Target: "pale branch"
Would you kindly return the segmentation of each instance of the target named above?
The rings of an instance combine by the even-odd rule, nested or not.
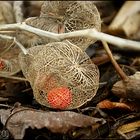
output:
[[[19,47],[25,55],[28,53],[27,49],[25,49],[25,48],[14,36],[14,41]]]
[[[16,31],[0,31],[0,34],[15,34]]]
[[[124,49],[139,50],[140,52],[140,42],[136,41],[132,41],[127,39],[122,39],[124,38],[117,37],[110,35],[100,32],[96,31],[98,30],[92,29],[86,29],[84,30],[75,31],[73,32],[60,34],[59,37],[60,39],[64,39],[72,37],[76,37],[80,36],[94,38],[98,40],[102,40],[114,45],[118,46],[120,49]]]
[[[57,40],[57,41],[61,41],[61,40],[73,37],[81,37],[79,36],[93,38],[99,40],[105,41],[109,43],[117,46],[121,49],[125,49],[136,50],[140,51],[140,42],[136,41],[132,41],[132,40],[125,39],[118,37],[106,34],[107,33],[98,32],[97,30],[93,29],[88,29],[76,31],[71,32],[67,33],[63,33],[59,34],[46,31],[33,27],[28,25],[24,22],[21,23],[11,24],[0,25],[0,30],[17,29],[19,29],[31,32],[37,35],[41,36],[46,37]]]
[[[16,43],[25,55],[26,53],[27,55],[27,50],[25,48],[16,38],[11,36],[5,35],[0,34],[0,38],[4,39],[13,40],[15,44]]]
[[[4,39],[13,40],[14,37],[8,36],[9,35],[4,35],[0,34],[0,38]]]
[[[105,41],[102,41],[102,43],[104,47],[104,48],[108,55],[111,61],[117,72],[120,76],[122,79],[123,81],[124,79],[124,81],[128,79],[127,75],[125,74],[118,64],[114,58],[108,45]]]
[[[23,30],[28,31],[37,35],[41,36],[46,37],[60,41],[59,36],[59,34],[54,33],[42,30],[28,25],[25,23],[24,22],[20,23],[10,24],[0,25],[0,30],[16,29],[20,29]]]

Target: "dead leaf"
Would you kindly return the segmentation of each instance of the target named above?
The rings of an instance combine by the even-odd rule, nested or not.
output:
[[[97,126],[98,122],[100,124],[104,124],[105,122],[105,120],[103,119],[95,118],[88,116],[76,113],[71,111],[57,112],[50,112],[40,111],[32,109],[26,108],[22,108],[24,109],[19,109],[15,111],[14,112],[9,118],[7,114],[8,112],[10,116],[10,111],[8,110],[0,110],[1,118],[2,123],[5,124],[7,129],[8,129],[15,139],[21,139],[24,137],[25,131],[26,129],[30,127],[33,129],[35,128],[40,129],[45,127],[51,131],[55,133],[66,133],[70,130],[72,130],[76,128],[80,128],[84,127],[85,128],[89,126],[93,126],[91,127]],[[8,117],[8,121],[6,123],[6,121]]]
[[[97,106],[98,108],[103,109],[112,109],[116,108],[121,109],[131,110],[131,109],[127,104],[119,102],[114,102],[110,101],[107,99],[105,100],[104,100],[98,103]]]
[[[111,136],[109,137],[115,136],[116,139],[116,136],[119,140],[120,138],[122,139],[135,139],[139,138],[140,134],[140,122],[139,117],[140,119],[140,113],[131,113],[133,114],[129,114],[124,116],[117,120],[115,124],[112,127],[109,135]]]

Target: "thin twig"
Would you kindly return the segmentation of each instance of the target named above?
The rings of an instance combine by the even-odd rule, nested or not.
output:
[[[0,97],[0,102],[8,101],[10,99],[6,98]]]
[[[127,76],[120,67],[116,61],[113,57],[113,56],[110,49],[108,45],[105,41],[102,41],[102,43],[104,47],[104,48],[106,51],[113,65],[118,73],[122,79],[122,80],[126,80],[128,77]]]
[[[136,50],[140,51],[140,42],[136,41],[134,41],[117,37],[100,32],[94,29],[88,29],[76,31],[71,32],[67,33],[63,33],[59,34],[46,31],[27,25],[26,24],[25,22],[21,22],[23,23],[10,24],[0,25],[0,30],[13,29],[19,29],[31,32],[40,36],[46,37],[57,40],[57,41],[61,41],[61,40],[73,37],[80,37],[78,36],[93,38],[98,40],[102,40],[114,45],[118,46],[121,49],[127,49]]]
[[[36,34],[40,36],[46,37],[60,41],[62,40],[59,38],[59,35],[61,34],[58,34],[42,30],[28,25],[27,26],[25,22],[21,22],[23,23],[10,24],[0,25],[0,30],[15,29],[19,29],[31,32],[32,33]]]
[[[0,107],[4,107],[11,108],[12,106],[4,104],[0,104]],[[8,101],[9,99],[8,98],[4,98],[5,100],[3,101]]]
[[[25,55],[26,53],[27,55],[27,49],[25,49],[25,48],[15,37],[7,36],[9,35],[4,35],[0,34],[0,38],[5,39],[13,40],[19,47]]]
[[[14,37],[8,36],[9,35],[4,35],[0,34],[0,38],[4,39],[13,40]]]
[[[12,30],[8,31],[7,30],[3,31],[0,31],[0,34],[12,34],[16,32],[17,31]]]
[[[14,40],[17,45],[18,45],[25,55],[28,53],[27,49],[25,49],[25,48],[14,36]]]
[[[0,74],[0,77],[12,79],[16,80],[25,81],[29,81],[27,79],[20,77],[13,76]]]

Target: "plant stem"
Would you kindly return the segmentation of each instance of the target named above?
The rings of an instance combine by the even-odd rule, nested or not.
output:
[[[75,31],[67,33],[63,33],[59,34],[46,31],[33,27],[28,25],[24,22],[21,23],[11,24],[0,25],[0,30],[15,29],[19,29],[31,32],[37,35],[50,38],[58,41],[62,41],[61,40],[73,37],[81,37],[79,36],[93,38],[99,40],[103,40],[109,43],[117,46],[121,49],[125,49],[128,50],[128,49],[132,50],[136,50],[140,51],[140,42],[136,41],[134,41],[117,37],[100,32],[94,29],[88,29]]]
[[[113,65],[118,73],[122,79],[122,80],[126,80],[129,78],[127,76],[120,67],[114,58],[108,45],[105,41],[102,41],[102,43],[104,47],[104,48],[108,55]]]

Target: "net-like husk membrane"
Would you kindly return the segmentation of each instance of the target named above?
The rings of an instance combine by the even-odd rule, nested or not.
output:
[[[65,32],[65,33],[74,31],[78,30],[94,28],[98,31],[102,30],[101,29],[101,22],[100,15],[96,7],[92,1],[45,1],[43,5],[42,5],[40,17],[34,17],[30,18],[25,21],[28,25],[44,30],[57,33],[61,33]],[[50,39],[45,39],[34,34],[23,31],[24,33],[20,36],[16,35],[20,41],[24,43],[32,44],[33,46],[37,44],[45,44],[50,42],[54,42],[56,40]],[[86,50],[88,46],[96,41],[96,39],[83,37],[74,37],[67,39],[70,41],[74,44],[80,47],[82,50]],[[28,41],[23,40],[24,35],[26,39],[28,37]]]
[[[81,106],[85,103],[93,98],[96,94],[99,84],[99,72],[97,67],[92,62],[86,53],[84,52],[78,47],[66,40],[67,41],[50,43],[46,45],[42,45],[34,47],[28,49],[28,54],[26,55],[20,52],[19,59],[22,71],[25,76],[29,81],[33,90],[34,95],[37,101],[41,104],[48,107],[51,107],[48,102],[47,99],[47,93],[54,88],[65,87],[69,89],[72,94],[72,100],[70,104],[66,109],[73,109]]]

